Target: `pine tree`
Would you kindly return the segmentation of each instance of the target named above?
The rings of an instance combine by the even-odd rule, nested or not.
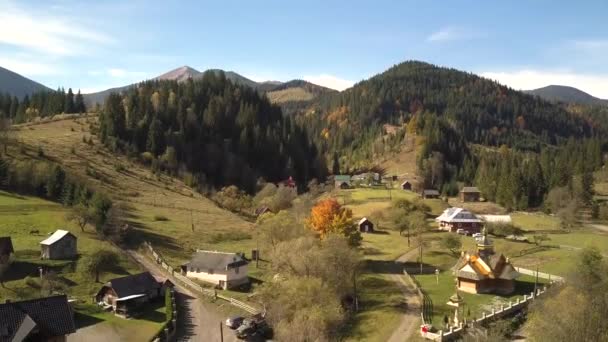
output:
[[[63,108],[65,113],[74,113],[75,111],[74,95],[71,88],[70,87],[65,97],[65,100]]]
[[[333,156],[332,173],[334,175],[339,175],[340,173],[340,166],[339,157],[337,152],[334,152]]]
[[[74,104],[75,109],[74,107],[75,112],[80,113],[82,113],[81,114],[86,112],[86,107],[84,101],[83,95],[81,93],[80,89],[79,89],[75,97]]]

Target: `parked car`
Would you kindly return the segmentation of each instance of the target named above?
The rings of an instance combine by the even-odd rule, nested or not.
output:
[[[236,337],[240,339],[245,339],[254,338],[264,340],[268,338],[272,338],[273,333],[272,329],[265,320],[258,317],[253,317],[245,319],[236,331]]]
[[[475,233],[471,236],[476,239],[483,237],[483,234],[481,233]]]
[[[227,318],[225,323],[227,327],[228,327],[231,329],[236,329],[240,327],[245,319],[244,317],[240,316],[234,316],[234,317]]]
[[[466,235],[467,235],[467,231],[463,229],[457,229],[456,232],[457,234]]]

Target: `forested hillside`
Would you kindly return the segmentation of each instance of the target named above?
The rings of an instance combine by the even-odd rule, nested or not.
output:
[[[71,87],[66,94],[65,89],[61,88],[56,91],[40,91],[29,95],[25,95],[23,99],[7,94],[0,94],[0,118],[6,118],[10,119],[15,123],[22,123],[30,120],[36,117],[44,117],[56,114],[65,113],[82,113],[86,112],[86,107],[81,93],[74,94]]]
[[[259,177],[275,183],[292,177],[301,188],[314,178],[323,180],[327,169],[314,144],[309,141],[307,132],[288,117],[284,117],[280,109],[250,87],[235,84],[226,78],[223,72],[206,72],[200,80],[174,81],[146,81],[121,94],[111,94],[106,100],[104,109],[100,117],[100,137],[111,149],[123,151],[134,157],[138,156],[157,170],[163,170],[183,176],[189,184],[205,189],[234,184],[247,191],[253,192]]]
[[[562,173],[570,176],[584,170],[597,168],[602,162],[601,155],[606,137],[606,117],[600,114],[591,115],[585,110],[573,113],[565,108],[509,88],[472,74],[411,60],[395,66],[343,92],[321,96],[301,112],[297,118],[308,125],[311,136],[325,155],[340,154],[341,171],[371,164],[381,155],[400,143],[406,134],[417,134],[419,138],[418,168],[426,186],[440,189],[452,195],[458,190],[457,182],[474,183],[481,165],[514,171],[508,173],[493,173],[494,177],[485,181],[498,183],[490,197],[510,207],[525,207],[539,205],[551,186],[564,186],[566,181],[554,179],[552,168],[565,168]],[[544,176],[534,175],[540,155],[547,159],[544,165]],[[503,145],[510,153],[502,158],[495,158],[497,148]],[[569,140],[568,153],[578,153],[575,158],[567,158],[560,153]],[[390,134],[383,129],[386,123],[402,128]],[[480,149],[472,149],[473,146],[485,146]]]

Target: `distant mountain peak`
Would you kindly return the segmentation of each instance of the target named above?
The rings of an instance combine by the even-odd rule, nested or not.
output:
[[[608,105],[608,100],[599,99],[579,89],[570,86],[560,85],[550,85],[548,86],[532,90],[525,91],[526,93],[538,96],[546,100],[555,102],[574,103],[589,105]]]
[[[190,78],[195,78],[202,74],[201,72],[189,66],[185,65],[165,73],[155,78],[155,79],[160,80],[174,80],[179,82],[184,81]]]
[[[0,66],[0,94],[8,93],[12,96],[17,96],[18,98],[22,98],[26,95],[30,95],[37,92],[42,91],[51,91],[51,89],[41,84],[23,76],[12,71],[4,68]]]

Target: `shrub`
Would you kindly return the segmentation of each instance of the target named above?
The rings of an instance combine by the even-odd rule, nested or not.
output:
[[[215,244],[218,243],[234,241],[239,241],[244,240],[251,239],[251,235],[247,233],[243,232],[236,231],[234,232],[220,233],[216,233],[212,234],[207,237],[207,242]]]
[[[166,216],[162,215],[155,215],[154,217],[154,221],[169,221],[169,220]]]
[[[510,235],[523,235],[523,230],[509,223],[487,223],[486,226],[487,232],[492,235],[502,237]]]
[[[44,152],[41,146],[38,146],[37,154],[40,158],[44,157]]]

